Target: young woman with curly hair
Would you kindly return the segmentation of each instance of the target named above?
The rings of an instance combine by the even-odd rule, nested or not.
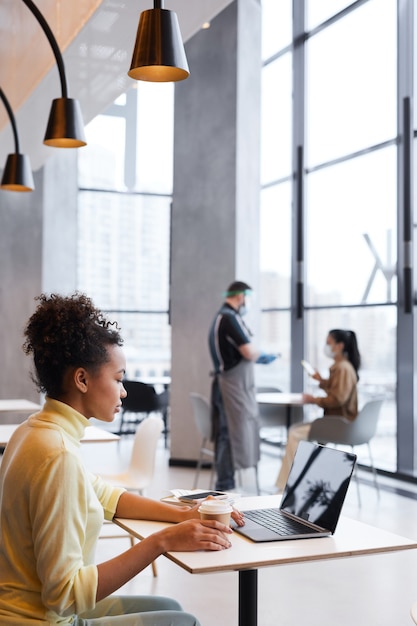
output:
[[[126,392],[122,384],[126,365],[118,326],[107,321],[86,295],[75,294],[69,297],[40,295],[38,307],[26,325],[24,350],[33,357],[35,369],[33,377],[39,391],[47,393],[43,408],[18,427],[6,448],[0,469],[0,624],[48,624],[146,626],[150,624],[184,626],[198,624],[196,618],[184,612],[176,601],[163,597],[110,596],[165,551],[220,550],[230,547],[229,528],[215,521],[199,521],[196,507],[177,507],[149,499],[112,486],[86,470],[80,457],[80,441],[91,416],[109,423],[119,411]],[[111,520],[116,515],[120,517],[180,522],[152,535],[111,560],[96,565],[93,558],[103,519]],[[237,523],[242,524],[242,517],[236,510],[233,515]]]

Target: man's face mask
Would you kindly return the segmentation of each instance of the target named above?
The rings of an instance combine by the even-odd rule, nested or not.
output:
[[[239,314],[242,316],[246,315],[247,313],[250,309],[251,304],[250,297],[247,295],[245,295],[243,303],[240,305],[239,310]]]

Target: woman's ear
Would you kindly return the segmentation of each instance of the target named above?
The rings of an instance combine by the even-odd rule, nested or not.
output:
[[[86,393],[88,389],[88,375],[87,371],[83,368],[76,368],[73,374],[73,378],[76,388],[82,393]]]

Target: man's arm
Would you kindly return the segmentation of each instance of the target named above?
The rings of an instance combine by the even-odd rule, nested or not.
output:
[[[260,351],[251,343],[247,343],[238,347],[240,353],[244,359],[251,361],[257,361],[260,355]]]

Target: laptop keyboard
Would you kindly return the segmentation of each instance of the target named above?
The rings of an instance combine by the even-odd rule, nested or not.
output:
[[[299,534],[310,534],[318,531],[283,515],[280,509],[274,508],[269,509],[264,509],[244,511],[245,517],[270,530],[275,532],[281,536]]]

